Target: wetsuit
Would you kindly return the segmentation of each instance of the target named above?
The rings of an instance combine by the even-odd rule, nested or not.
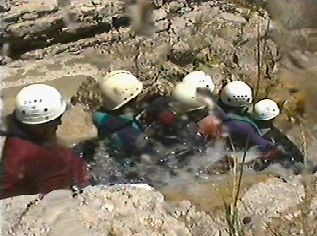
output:
[[[243,148],[246,146],[246,142],[248,142],[248,147],[255,145],[261,152],[269,151],[275,148],[275,144],[264,138],[258,126],[251,120],[246,117],[234,114],[228,113],[226,117],[222,119],[223,124],[225,127],[225,129],[228,133],[234,146],[239,148]]]
[[[132,116],[122,115],[117,116],[104,112],[95,112],[93,115],[93,119],[94,123],[98,130],[99,137],[103,137],[108,138],[109,142],[108,144],[110,153],[113,155],[125,157],[134,155],[137,156],[141,154],[154,154],[154,151],[151,147],[145,135],[143,126],[136,120]]]
[[[287,154],[288,155],[284,157],[284,159],[288,159],[291,161],[304,163],[304,156],[303,154],[295,144],[284,134],[278,129],[276,127],[272,127],[264,134],[264,138],[271,140],[276,144],[281,145],[285,150]]]

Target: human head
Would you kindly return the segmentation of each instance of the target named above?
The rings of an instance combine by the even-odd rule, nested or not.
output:
[[[212,77],[206,74],[202,71],[193,71],[184,77],[182,82],[192,85],[193,87],[200,88],[208,88],[212,93],[215,88],[215,85],[212,79]]]
[[[227,84],[221,89],[220,94],[220,100],[225,104],[231,107],[235,107],[236,108],[248,106],[252,103],[252,91],[251,87],[244,82],[242,81],[232,81]]]
[[[207,106],[198,98],[197,89],[197,88],[188,83],[180,82],[178,83],[177,83],[174,90],[172,94],[173,103],[173,107],[177,113],[185,113],[191,111],[202,109]]]
[[[254,104],[253,117],[255,120],[262,121],[267,121],[272,120],[277,117],[280,113],[280,110],[277,104],[277,103],[270,99],[263,99]]]
[[[18,93],[16,97],[15,106],[15,110],[14,114],[17,121],[18,121],[30,130],[33,130],[44,135],[55,135],[57,128],[57,126],[61,124],[61,118],[67,108],[67,104],[60,93],[57,89],[51,86],[44,84],[32,84],[21,89]]]
[[[117,110],[121,108],[139,95],[142,91],[143,87],[143,83],[136,78],[131,72],[123,70],[116,70],[106,74],[104,78],[99,81],[99,86],[100,86],[104,101],[104,108],[107,110]]]

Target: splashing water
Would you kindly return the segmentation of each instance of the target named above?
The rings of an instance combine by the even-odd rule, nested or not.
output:
[[[109,155],[108,151],[103,143],[99,143],[96,153],[91,164],[91,169],[97,183],[105,184],[107,185],[129,183],[146,183],[161,191],[168,201],[173,202],[188,200],[195,204],[198,208],[207,212],[216,209],[222,209],[224,201],[230,201],[232,195],[233,181],[233,177],[232,173],[220,174],[208,174],[208,168],[224,157],[225,151],[224,145],[219,142],[212,147],[208,147],[205,152],[196,153],[186,157],[186,161],[177,165],[176,156],[170,155],[173,160],[171,165],[158,165],[141,162],[134,162],[129,158],[124,158],[118,159]],[[256,173],[252,170],[246,168],[242,183],[241,194],[255,183],[261,182],[273,176],[272,171],[268,171],[261,173]],[[250,152],[247,155],[250,160],[256,157],[256,153]],[[235,153],[235,155],[242,158],[243,153]]]

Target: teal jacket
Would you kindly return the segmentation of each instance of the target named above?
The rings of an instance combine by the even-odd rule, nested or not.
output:
[[[98,132],[100,137],[105,137],[109,138],[110,142],[110,147],[116,150],[120,151],[124,151],[128,153],[132,154],[139,151],[145,146],[146,146],[144,136],[144,129],[142,125],[136,120],[132,117],[125,115],[116,116],[108,113],[100,112],[95,112],[93,115],[93,121],[98,130]]]

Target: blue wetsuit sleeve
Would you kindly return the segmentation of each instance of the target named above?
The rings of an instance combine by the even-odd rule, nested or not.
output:
[[[249,143],[255,145],[259,148],[260,151],[265,152],[270,150],[274,148],[275,148],[275,144],[267,140],[258,134],[251,126],[247,125],[246,126],[247,132],[249,139]]]
[[[109,117],[106,113],[98,112],[94,112],[92,117],[94,125],[98,128],[99,128],[105,123],[106,123],[109,118]]]
[[[233,140],[249,140],[249,146],[250,146],[254,145],[258,147],[261,152],[265,152],[275,148],[275,144],[267,140],[258,134],[256,130],[249,124],[247,122],[235,120],[225,121],[224,124],[225,126],[230,135]]]

